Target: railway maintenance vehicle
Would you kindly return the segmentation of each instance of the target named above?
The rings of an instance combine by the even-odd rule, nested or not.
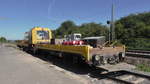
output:
[[[77,40],[72,40],[69,42],[82,42],[81,44],[73,43],[67,44],[63,43],[65,40],[58,42],[56,42],[56,38],[53,38],[52,35],[52,31],[49,29],[47,28],[35,27],[30,30],[30,31],[26,33],[25,40],[18,42],[17,46],[24,49],[25,50],[31,51],[34,53],[41,51],[43,51],[49,53],[54,53],[63,58],[67,57],[71,57],[73,62],[75,61],[76,63],[81,61],[93,66],[100,66],[112,64],[116,64],[122,62],[125,56],[125,46],[123,45],[118,46],[112,45],[114,46],[108,45],[106,47],[106,42],[103,37],[87,37],[82,39],[78,39],[82,36],[79,34],[72,34],[72,37],[74,38],[73,36],[77,36]]]

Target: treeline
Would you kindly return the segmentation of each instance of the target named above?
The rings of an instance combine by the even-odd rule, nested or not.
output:
[[[124,17],[120,19],[115,22],[115,34],[117,39],[122,43],[131,48],[142,48],[147,49],[145,48],[150,48],[150,12],[143,12],[145,13],[133,14],[132,14],[128,16]],[[55,30],[53,30],[53,37],[60,38],[58,37],[63,37],[65,35],[73,33],[81,33],[83,37],[94,36],[100,36],[102,35],[107,37],[108,39],[108,29],[109,29],[106,25],[98,24],[93,22],[91,23],[87,23],[79,25],[77,25],[72,21],[66,21],[62,23],[60,27]]]
[[[7,42],[6,38],[4,37],[0,37],[0,42]]]
[[[82,37],[97,36],[103,36],[101,35],[106,36],[108,35],[108,29],[105,25],[94,23],[95,22],[90,23],[86,23],[81,25],[77,25],[72,21],[66,21],[64,22],[63,22],[59,28],[53,31],[54,35],[54,37],[58,37],[56,38],[60,37],[64,37],[64,35],[67,35],[73,33],[81,33],[82,35]]]
[[[144,12],[146,13],[132,14],[130,15],[122,18],[116,22],[116,35],[117,39],[118,39],[123,43],[127,45],[128,47],[138,49],[150,49],[150,12]]]

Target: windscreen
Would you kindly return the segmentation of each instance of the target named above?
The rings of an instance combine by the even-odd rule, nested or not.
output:
[[[40,40],[48,40],[49,38],[49,32],[47,31],[37,31],[37,39]]]
[[[75,35],[77,36],[75,37],[80,39],[81,37],[81,35]]]

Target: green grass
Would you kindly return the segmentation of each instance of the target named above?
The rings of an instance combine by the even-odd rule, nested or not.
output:
[[[150,66],[143,64],[140,64],[136,65],[136,66],[138,70],[146,72],[150,72]]]

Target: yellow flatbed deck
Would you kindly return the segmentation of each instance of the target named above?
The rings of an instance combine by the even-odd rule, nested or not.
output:
[[[50,50],[62,52],[72,53],[79,54],[82,56],[88,61],[91,59],[94,54],[109,55],[116,54],[117,53],[118,54],[120,52],[124,52],[124,48],[122,47],[113,47],[115,48],[111,47],[104,47],[103,49],[95,48],[91,48],[90,46],[86,45],[79,46],[71,45],[59,45],[45,44],[37,44],[36,47],[37,49],[41,49]]]
[[[36,47],[38,49],[43,49],[57,51],[61,52],[65,52],[79,54],[85,57],[87,59],[85,60],[90,60],[89,52],[90,46],[84,45],[86,46],[82,45],[84,46],[80,46],[66,45],[59,45],[45,44],[37,44]]]

